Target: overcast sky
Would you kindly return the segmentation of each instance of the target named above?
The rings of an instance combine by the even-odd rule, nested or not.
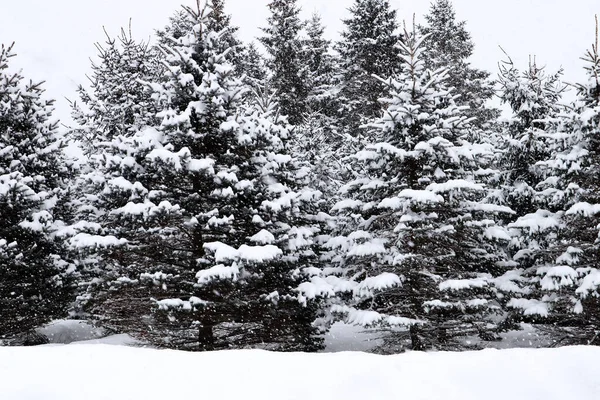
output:
[[[154,29],[163,27],[172,13],[183,3],[191,6],[196,0],[0,0],[0,43],[16,42],[17,57],[12,64],[24,69],[24,74],[36,80],[46,80],[47,94],[57,99],[57,115],[64,121],[68,120],[69,110],[64,97],[74,98],[74,90],[79,83],[85,83],[85,75],[89,70],[89,58],[95,55],[94,42],[104,41],[103,25],[112,36],[132,18],[134,36],[143,39],[150,37]],[[547,65],[547,69],[552,72],[561,66],[565,67],[565,81],[577,81],[583,77],[582,63],[579,59],[594,40],[594,13],[600,14],[600,0],[454,0],[458,19],[466,21],[476,45],[472,62],[475,66],[496,72],[498,61],[504,57],[498,45],[505,49],[521,69],[526,68],[529,55],[537,55],[538,64]],[[233,17],[233,22],[240,27],[240,37],[247,42],[260,34],[259,27],[264,26],[268,13],[266,6],[270,0],[227,0],[227,10]],[[355,0],[298,0],[306,18],[315,10],[322,14],[329,38],[336,39],[343,28],[341,19],[348,17],[348,9]],[[414,12],[419,22],[430,6],[429,0],[391,0],[393,7],[398,10],[399,19],[411,20]]]

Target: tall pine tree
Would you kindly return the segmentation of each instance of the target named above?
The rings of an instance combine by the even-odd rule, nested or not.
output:
[[[70,174],[63,151],[63,145],[57,133],[58,122],[52,119],[53,102],[42,98],[43,91],[41,83],[26,82],[21,73],[10,73],[9,60],[13,57],[12,46],[2,46],[0,53],[0,308],[2,316],[0,320],[0,338],[11,338],[27,333],[53,319],[65,317],[72,301],[73,289],[70,281],[71,265],[66,258],[59,229],[64,225],[60,211],[61,205],[65,202],[66,188]]]
[[[154,103],[145,87],[143,81],[153,80],[162,75],[162,67],[160,63],[160,55],[155,48],[146,43],[136,41],[133,37],[130,26],[128,31],[122,30],[117,40],[108,36],[105,45],[96,44],[100,61],[92,64],[92,72],[89,91],[81,84],[78,89],[79,101],[72,102],[72,116],[78,126],[70,131],[71,137],[78,142],[86,154],[96,153],[100,145],[120,135],[130,136],[138,130],[151,123],[155,113]]]
[[[105,155],[92,159],[97,166],[87,177],[92,192],[89,197],[96,212],[99,232],[81,232],[72,239],[86,251],[105,247],[93,255],[101,265],[102,273],[90,286],[86,309],[104,324],[160,346],[196,350],[236,347],[261,346],[279,350],[315,350],[321,345],[311,324],[316,317],[316,306],[299,302],[294,290],[304,278],[303,270],[314,264],[313,236],[318,233],[318,225],[310,220],[311,204],[318,199],[320,193],[304,189],[301,180],[302,168],[286,150],[289,129],[284,119],[253,109],[242,109],[241,99],[244,89],[227,57],[228,49],[223,50],[222,33],[209,29],[212,14],[207,7],[198,11],[185,8],[188,21],[179,25],[192,27],[186,34],[172,36],[166,31],[161,40],[166,72],[164,80],[149,83],[149,88],[159,103],[159,124],[140,131],[130,137],[117,137],[106,146]]]
[[[379,101],[385,90],[385,85],[372,75],[388,77],[399,70],[402,62],[398,56],[399,52],[397,45],[399,38],[397,31],[398,25],[396,18],[396,11],[392,9],[389,0],[356,0],[350,9],[351,17],[343,21],[346,29],[341,33],[342,39],[337,44],[336,48],[340,58],[340,84],[339,101],[342,106],[340,111],[344,123],[350,131],[355,133],[359,125],[367,119],[378,117],[382,109],[382,105]]]
[[[578,97],[555,129],[555,153],[547,164],[554,173],[554,188],[564,204],[564,219],[556,245],[549,250],[551,258],[538,269],[540,297],[534,301],[553,325],[553,331],[558,327],[564,328],[561,333],[563,343],[590,344],[600,345],[600,269],[598,263],[600,255],[599,227],[600,221],[600,187],[598,181],[600,170],[600,142],[598,138],[600,131],[600,57],[598,35],[598,25],[596,20],[596,41],[582,59],[586,62],[587,82],[577,85]]]
[[[282,113],[288,116],[291,123],[296,124],[300,122],[307,109],[307,99],[309,92],[307,67],[303,55],[302,42],[300,34],[304,24],[299,17],[300,9],[297,4],[297,0],[272,0],[268,6],[271,13],[268,19],[268,26],[262,29],[265,35],[259,39],[266,49],[269,56],[267,63],[271,74],[270,81],[270,86],[276,93]]]
[[[538,322],[544,309],[536,306],[540,291],[535,290],[538,279],[537,268],[547,262],[549,249],[555,245],[560,224],[562,205],[561,195],[554,189],[556,176],[549,172],[546,165],[551,156],[553,145],[552,134],[554,122],[561,110],[560,99],[565,87],[560,81],[562,70],[549,75],[532,60],[527,70],[522,72],[517,69],[510,59],[500,65],[499,81],[501,85],[500,99],[511,107],[512,115],[497,125],[501,132],[497,145],[498,154],[495,168],[498,173],[492,181],[497,190],[493,197],[496,203],[510,208],[515,212],[504,217],[511,236],[511,241],[507,249],[512,259],[507,263],[515,268],[505,276],[508,280],[503,287],[502,304],[507,312],[503,324],[504,329],[518,328],[514,323],[519,321]]]
[[[474,44],[470,34],[466,29],[466,21],[456,21],[456,14],[451,0],[435,0],[431,5],[429,13],[425,16],[426,24],[419,27],[421,33],[427,36],[426,42],[429,49],[426,60],[427,67],[432,69],[443,68],[448,68],[448,84],[455,88],[456,99],[457,105],[469,105],[465,115],[477,118],[475,122],[480,126],[493,121],[499,114],[497,110],[492,109],[485,105],[494,95],[494,83],[489,79],[490,73],[486,71],[474,68],[470,65],[469,60],[474,50]]]
[[[342,188],[343,199],[332,208],[338,215],[339,234],[326,244],[331,250],[332,274],[315,277],[311,284],[304,285],[307,295],[341,292],[342,301],[333,301],[333,317],[341,315],[346,322],[363,325],[404,326],[408,346],[416,350],[436,348],[461,348],[456,338],[472,333],[486,335],[491,326],[491,316],[495,311],[496,279],[503,271],[504,256],[495,245],[509,240],[507,232],[495,224],[494,217],[504,209],[483,203],[488,191],[479,180],[484,160],[491,161],[493,154],[491,147],[468,142],[469,120],[455,102],[451,89],[446,85],[447,71],[425,69],[423,40],[413,31],[405,31],[400,56],[405,62],[402,72],[380,81],[389,87],[390,96],[384,100],[385,114],[369,124],[366,147],[351,158],[355,177]]]

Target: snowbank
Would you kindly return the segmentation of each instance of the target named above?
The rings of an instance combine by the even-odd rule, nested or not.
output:
[[[0,399],[5,400],[95,400],[242,399],[279,400],[306,399],[383,400],[389,399],[432,400],[519,400],[562,400],[566,399],[597,400],[600,393],[600,347],[575,347],[556,349],[485,350],[478,352],[452,353],[409,353],[393,356],[379,356],[361,353],[311,354],[286,354],[261,351],[233,351],[206,353],[191,353],[102,345],[79,345],[75,346],[50,346],[19,348],[0,348]]]
[[[74,342],[93,340],[103,337],[102,329],[96,328],[85,321],[73,320],[56,320],[41,328],[37,329],[37,333],[41,334],[48,338],[50,344],[68,344]]]

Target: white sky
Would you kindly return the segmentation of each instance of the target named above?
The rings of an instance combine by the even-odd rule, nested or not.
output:
[[[113,37],[132,17],[134,36],[140,39],[148,38],[154,29],[163,27],[182,2],[189,5],[195,4],[195,0],[0,0],[0,43],[17,42],[15,47],[18,57],[14,59],[13,65],[23,69],[26,76],[35,80],[46,80],[47,95],[57,99],[57,116],[67,123],[69,119],[69,107],[64,97],[75,99],[74,90],[79,83],[86,83],[85,74],[89,72],[89,58],[96,55],[94,43],[104,40],[103,25]],[[465,20],[476,44],[475,54],[471,62],[476,66],[496,73],[498,61],[504,57],[497,45],[502,45],[521,69],[526,68],[529,54],[537,55],[538,64],[546,65],[550,72],[562,66],[566,69],[565,81],[577,81],[583,77],[582,63],[579,59],[594,40],[594,13],[600,14],[600,0],[453,0],[458,19]],[[270,0],[227,0],[228,13],[233,14],[233,22],[240,27],[240,37],[247,42],[260,34],[259,27],[264,26],[268,13],[266,6]],[[327,26],[327,36],[335,40],[343,27],[341,19],[346,17],[353,0],[298,0],[306,18],[315,10],[321,13]],[[429,7],[429,0],[390,0],[400,19],[411,20],[414,12],[419,22]]]

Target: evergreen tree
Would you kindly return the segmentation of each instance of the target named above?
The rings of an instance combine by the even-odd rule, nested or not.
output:
[[[343,39],[337,44],[336,49],[340,57],[341,81],[340,85],[339,102],[342,106],[341,111],[343,122],[354,135],[358,127],[365,119],[371,119],[380,115],[383,105],[378,101],[384,94],[385,85],[373,76],[388,77],[399,70],[402,62],[398,56],[399,52],[397,45],[399,37],[396,32],[398,25],[396,18],[396,11],[391,9],[389,0],[356,0],[350,9],[351,17],[343,21],[346,29],[341,33]]]
[[[302,119],[303,114],[307,108],[307,100],[309,89],[306,62],[303,58],[302,42],[300,36],[304,24],[299,17],[300,9],[297,5],[297,0],[273,0],[268,4],[271,14],[268,19],[268,26],[262,29],[265,35],[259,39],[266,49],[270,57],[266,63],[271,73],[270,86],[276,92],[282,113],[288,116],[291,124],[298,124]]]
[[[259,51],[254,43],[250,43],[249,45],[245,46],[241,54],[237,70],[245,85],[255,90],[259,88],[264,88],[267,83],[267,74],[266,61]]]
[[[325,28],[322,23],[321,16],[315,12],[306,25],[306,36],[303,51],[308,70],[308,87],[310,91],[308,97],[308,107],[310,111],[322,113],[329,116],[334,116],[335,99],[333,98],[334,70],[335,68],[333,56],[329,53],[331,42],[324,38]]]
[[[0,308],[2,316],[0,320],[0,338],[11,338],[25,334],[49,321],[66,316],[73,292],[70,280],[71,265],[65,257],[63,244],[60,238],[61,210],[64,206],[67,182],[70,174],[63,152],[63,145],[57,134],[58,122],[52,119],[53,102],[42,99],[42,83],[26,83],[22,75],[9,72],[9,60],[13,57],[12,46],[2,46],[0,53]]]
[[[544,201],[542,193],[538,193],[539,185],[543,185],[545,177],[544,169],[541,164],[550,157],[550,146],[547,129],[560,111],[560,99],[565,87],[560,81],[562,70],[552,75],[546,75],[544,69],[537,66],[535,62],[530,62],[528,70],[521,74],[510,61],[501,66],[499,81],[502,89],[500,97],[503,102],[510,105],[513,115],[502,124],[502,136],[499,145],[501,152],[497,166],[503,171],[501,181],[504,201],[515,211],[517,216],[522,216],[535,211],[540,207],[545,208],[548,202]]]
[[[483,203],[488,190],[478,181],[483,160],[491,161],[493,153],[489,146],[468,143],[469,120],[454,101],[452,90],[446,86],[447,71],[425,69],[423,40],[413,32],[405,31],[404,42],[399,44],[405,64],[402,72],[382,81],[389,88],[390,96],[384,101],[386,113],[369,124],[366,147],[351,158],[355,177],[342,188],[343,199],[332,208],[339,214],[338,224],[341,235],[333,238],[326,244],[334,251],[329,257],[334,265],[333,274],[316,277],[304,287],[312,294],[339,292],[345,301],[333,301],[332,313],[343,316],[345,322],[364,325],[405,326],[410,347],[416,350],[460,347],[455,338],[471,333],[486,334],[491,326],[489,317],[495,310],[495,278],[502,273],[503,253],[497,252],[496,244],[508,241],[508,233],[494,223],[493,217],[504,209]]]
[[[295,129],[293,138],[294,154],[298,154],[301,159],[307,161],[311,168],[311,180],[315,187],[319,188],[326,196],[331,206],[341,182],[341,176],[342,164],[339,155],[344,139],[340,133],[337,117],[337,110],[338,104],[335,95],[334,81],[335,61],[333,56],[329,53],[330,47],[330,41],[324,38],[325,28],[322,23],[320,15],[315,13],[306,24],[306,36],[303,42],[303,56],[308,68],[307,84],[309,91],[307,102],[308,108],[301,122]]]
[[[162,29],[157,30],[156,33],[158,39],[159,47],[165,45],[169,37],[179,39],[186,35],[189,30],[193,28],[193,21],[190,20],[186,11],[182,9],[178,9],[169,19],[169,23]]]
[[[132,334],[159,346],[196,350],[236,347],[261,346],[279,350],[315,350],[321,345],[311,324],[316,316],[315,305],[300,303],[294,290],[304,278],[303,270],[314,264],[313,237],[318,231],[318,225],[309,219],[312,205],[320,193],[304,189],[301,181],[302,169],[285,148],[290,129],[284,119],[253,109],[242,110],[240,100],[244,89],[227,59],[228,49],[223,50],[222,34],[209,29],[211,16],[205,8],[197,12],[186,8],[188,21],[179,26],[192,26],[185,35],[174,37],[165,31],[161,39],[166,71],[163,81],[148,84],[159,105],[159,125],[142,130],[129,137],[117,137],[106,146],[105,155],[94,158],[98,166],[87,178],[93,188],[93,208],[99,210],[99,232],[82,232],[73,238],[87,248],[106,247],[97,258],[102,264],[102,276],[90,286],[87,309],[104,324]]]
[[[221,36],[220,43],[221,48],[218,50],[222,52],[226,50],[230,53],[226,56],[233,65],[237,76],[241,78],[243,61],[244,54],[246,49],[242,42],[237,37],[237,32],[239,28],[231,24],[231,16],[225,12],[225,0],[212,0],[207,3],[210,8],[211,15],[207,22],[207,28],[212,31],[217,32]]]
[[[541,314],[548,317],[548,323],[552,323],[555,331],[557,327],[565,328],[562,332],[562,343],[599,344],[600,318],[600,270],[598,263],[600,252],[599,239],[600,189],[598,181],[600,162],[600,143],[597,138],[600,133],[600,58],[598,38],[596,33],[596,42],[584,57],[588,79],[586,83],[577,85],[578,97],[570,110],[560,120],[555,129],[555,154],[547,164],[554,173],[554,190],[561,199],[565,212],[557,243],[549,251],[551,258],[538,268],[540,297],[524,305],[539,308]]]
[[[448,68],[448,84],[455,88],[456,100],[457,105],[466,105],[470,107],[464,114],[468,116],[477,118],[475,122],[480,126],[494,120],[499,114],[498,110],[491,109],[486,106],[486,102],[494,96],[494,84],[489,78],[491,73],[471,67],[469,60],[474,50],[474,44],[470,34],[466,29],[466,21],[456,21],[456,14],[451,0],[435,0],[431,5],[429,13],[425,16],[426,24],[419,27],[420,32],[425,36],[428,49],[426,64],[429,69]]]
[[[506,216],[512,239],[508,250],[512,256],[512,263],[519,268],[511,273],[514,279],[520,280],[520,284],[510,286],[506,299],[509,302],[532,294],[532,284],[537,278],[533,266],[543,261],[545,254],[556,238],[560,216],[555,213],[562,208],[552,189],[554,177],[548,174],[547,169],[544,165],[551,155],[552,142],[550,132],[553,121],[558,115],[560,111],[559,101],[565,88],[560,82],[562,71],[549,75],[534,62],[530,62],[528,70],[522,73],[514,67],[511,59],[501,65],[499,80],[502,89],[500,97],[503,102],[510,105],[513,115],[500,124],[501,133],[498,145],[499,154],[496,167],[500,175],[495,178],[498,190],[494,197],[498,204],[507,206],[515,212]]]
[[[72,102],[72,116],[78,126],[70,131],[71,137],[78,142],[86,154],[92,154],[98,152],[98,147],[120,135],[129,136],[151,122],[155,115],[154,102],[142,81],[154,80],[161,75],[160,56],[156,50],[147,43],[136,42],[131,33],[131,27],[128,32],[122,29],[118,41],[108,36],[105,46],[97,44],[99,63],[93,63],[90,90],[80,85],[78,91],[80,102]]]

